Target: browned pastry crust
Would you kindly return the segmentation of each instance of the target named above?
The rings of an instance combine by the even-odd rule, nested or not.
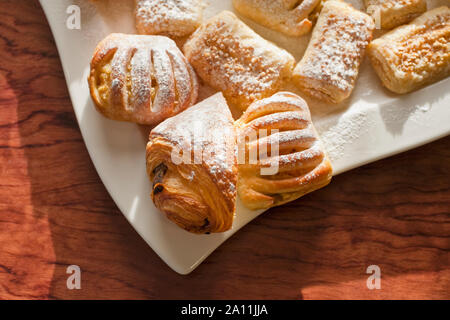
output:
[[[267,27],[285,34],[289,36],[301,36],[307,33],[311,30],[314,18],[315,10],[319,5],[322,0],[233,0],[233,5],[239,13]]]
[[[325,186],[330,182],[332,175],[332,168],[329,160],[322,146],[317,133],[312,123],[309,109],[305,101],[295,94],[287,92],[280,92],[268,98],[253,103],[235,123],[237,129],[239,150],[245,150],[245,162],[238,156],[239,164],[238,193],[245,206],[251,209],[265,209],[283,204],[296,199],[308,193]],[[259,155],[257,161],[252,163],[249,156],[254,148],[262,148],[263,144],[267,146],[267,155]],[[261,168],[279,167],[272,175],[262,175]],[[265,137],[259,133],[261,129],[269,131]],[[278,154],[272,154],[272,150],[278,145]],[[245,149],[241,147],[244,143]],[[258,132],[255,137],[254,132]],[[255,139],[251,139],[252,135]]]
[[[450,9],[445,6],[428,11],[408,24],[397,28],[375,40],[369,45],[368,54],[375,70],[385,87],[395,93],[404,94],[438,81],[450,75]]]
[[[325,2],[313,32],[312,37],[304,56],[293,71],[293,80],[302,91],[311,96],[327,102],[338,103],[349,97],[354,88],[366,47],[372,39],[372,32],[375,26],[373,20],[366,14],[355,9],[350,5],[341,1],[329,0]]]
[[[147,171],[153,186],[151,196],[155,206],[165,213],[168,218],[187,231],[195,233],[223,232],[231,228],[235,211],[237,170],[235,150],[236,144],[235,130],[231,113],[222,94],[218,93],[174,117],[167,119],[151,131],[146,153]]]
[[[295,61],[291,54],[262,38],[241,21],[232,13],[228,11],[224,11],[202,24],[202,26],[194,32],[184,46],[184,53],[200,77],[213,88],[222,92],[229,102],[245,110],[251,102],[269,96],[279,90],[285,80],[290,78]]]
[[[409,22],[427,10],[427,0],[365,0],[365,4],[367,9],[367,13],[371,15],[377,24],[378,22],[382,29],[391,29]]]
[[[91,95],[98,111],[107,117],[116,120],[129,121],[147,125],[154,125],[180,112],[193,105],[197,99],[198,89],[198,82],[194,71],[174,42],[169,38],[161,36],[129,35],[125,34],[111,34],[98,44],[92,59],[90,75],[88,79]]]
[[[135,17],[136,15],[136,28],[139,34],[164,35],[172,37],[183,37],[192,33],[201,24],[204,5],[203,0],[135,0],[136,4]]]

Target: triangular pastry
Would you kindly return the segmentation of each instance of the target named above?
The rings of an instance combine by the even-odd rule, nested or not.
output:
[[[151,196],[155,206],[165,213],[167,217],[181,227],[193,233],[223,232],[231,228],[235,211],[237,170],[235,150],[236,144],[235,130],[231,113],[222,94],[218,93],[174,117],[167,119],[151,131],[147,148],[146,157],[148,174],[153,186]]]

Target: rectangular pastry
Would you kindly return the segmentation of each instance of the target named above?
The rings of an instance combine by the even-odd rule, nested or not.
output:
[[[285,0],[281,1],[267,0],[233,0],[233,4],[235,8],[240,14],[253,20],[260,24],[272,29],[283,33],[289,36],[301,36],[307,33],[311,30],[316,10],[319,6],[321,0]]]
[[[135,0],[136,7],[135,14],[136,28],[139,34],[160,35],[165,35],[171,37],[183,37],[192,33],[201,24],[204,6],[203,0]]]
[[[324,101],[338,103],[350,96],[355,84],[366,48],[372,38],[372,33],[374,26],[372,18],[366,14],[355,9],[350,5],[344,2],[335,0],[330,0],[325,2],[313,32],[312,37],[304,56],[293,71],[293,79],[299,88],[307,94]]]
[[[191,36],[184,46],[184,53],[199,76],[210,86],[217,90],[222,91],[228,101],[244,110],[254,101],[271,95],[279,90],[285,79],[290,78],[295,62],[294,58],[291,54],[259,36],[232,13],[228,11],[224,11],[202,24]]]
[[[375,70],[385,87],[394,92],[402,94],[410,92],[424,86],[440,80],[450,75],[450,9],[445,6],[428,11],[409,24],[397,28],[375,40],[369,45],[368,54]]]
[[[367,12],[369,14],[373,17],[377,25],[384,29],[391,29],[409,22],[427,10],[427,4],[426,0],[365,0]]]

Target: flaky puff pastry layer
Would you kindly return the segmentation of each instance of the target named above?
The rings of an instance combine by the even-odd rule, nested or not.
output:
[[[187,58],[199,76],[209,85],[215,89],[223,92],[228,101],[244,110],[254,101],[271,95],[280,89],[285,79],[290,78],[295,61],[292,55],[259,36],[229,11],[223,11],[202,24],[191,36],[184,46],[184,52]]]
[[[371,15],[381,28],[386,29],[391,29],[409,22],[427,10],[427,0],[365,0],[365,2],[367,13]]]
[[[201,24],[202,20],[203,10],[205,5],[203,0],[135,0],[136,7],[135,12],[136,28],[139,34],[164,35],[172,37],[183,37],[192,33]]]
[[[338,103],[349,97],[354,87],[365,52],[367,46],[372,38],[372,33],[375,26],[371,17],[355,9],[351,5],[341,1],[327,0],[324,4],[316,25],[313,31],[311,39],[303,58],[297,65],[293,73],[293,80],[302,91],[311,96],[327,102]]]
[[[440,80],[450,75],[450,9],[445,6],[428,11],[409,24],[397,28],[375,40],[369,45],[368,54],[375,70],[385,87],[395,93],[404,94]]]
[[[231,113],[222,94],[218,93],[174,117],[167,119],[151,131],[146,151],[147,172],[152,183],[152,190],[151,197],[156,207],[166,214],[168,218],[187,231],[197,233],[223,232],[231,228],[235,212],[237,169],[235,149],[236,145],[236,138]]]
[[[239,166],[238,193],[244,205],[251,209],[265,209],[286,203],[327,185],[330,181],[332,176],[332,167],[312,122],[308,105],[303,99],[293,93],[281,92],[253,103],[235,123],[238,134],[238,158]],[[251,156],[257,148],[257,159]],[[244,149],[245,155],[240,155]],[[262,169],[266,169],[265,173]]]
[[[319,5],[322,0],[237,0],[233,0],[233,4],[237,11],[243,15],[267,27],[285,34],[289,36],[301,36],[307,33],[311,30],[314,18],[315,10]]]
[[[129,121],[147,125],[154,125],[169,117],[174,115],[193,105],[196,101],[198,93],[198,81],[194,71],[173,40],[163,36],[130,35],[126,34],[110,34],[97,45],[90,66],[90,74],[88,79],[91,96],[99,112],[109,118],[116,120]]]

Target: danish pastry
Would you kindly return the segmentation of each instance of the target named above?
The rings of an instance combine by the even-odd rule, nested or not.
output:
[[[164,35],[172,37],[183,37],[190,34],[201,24],[204,5],[202,0],[136,0],[136,8],[135,12],[136,26],[137,31],[141,34],[160,35]]]
[[[218,93],[177,115],[164,121],[151,131],[146,153],[147,171],[153,185],[151,195],[154,205],[165,213],[168,218],[186,230],[195,233],[223,232],[231,228],[235,211],[237,170],[235,150],[236,144],[236,138],[231,113],[222,94]]]
[[[385,87],[395,93],[404,94],[438,81],[450,75],[450,9],[445,6],[428,11],[407,25],[401,26],[373,41],[369,46],[368,53],[372,65]]]
[[[312,27],[312,16],[316,7],[320,4],[321,0],[237,0],[233,0],[233,4],[238,12],[262,25],[283,33],[289,36],[301,36],[309,32]]]
[[[391,29],[409,22],[427,10],[427,4],[426,0],[365,0],[367,12],[369,14],[373,17],[376,23],[379,23],[380,27],[384,29]]]
[[[265,209],[283,204],[296,199],[308,193],[325,186],[330,182],[332,175],[332,168],[329,160],[322,146],[312,122],[309,109],[305,101],[298,96],[288,92],[280,92],[270,97],[254,102],[235,123],[237,130],[239,172],[238,183],[238,193],[244,205],[251,209]],[[251,161],[256,159],[250,156],[255,149],[261,150],[266,149],[266,154],[258,152],[256,161]],[[261,170],[262,169],[276,168],[271,172]],[[268,132],[263,134],[263,130]],[[277,152],[273,152],[276,148]]]
[[[311,40],[303,57],[294,70],[293,79],[299,88],[309,95],[328,102],[338,103],[349,97],[354,87],[359,71],[360,65],[364,56],[365,50],[372,38],[372,33],[375,26],[373,20],[367,15],[353,8],[350,4],[341,1],[327,0],[324,4],[316,25],[313,31]]]
[[[223,92],[228,101],[244,110],[253,101],[269,96],[278,91],[285,79],[290,78],[295,61],[292,55],[264,39],[258,35],[241,21],[232,13],[228,11],[223,11],[200,26],[191,36],[184,46],[184,53],[200,77],[209,85],[215,89]]]
[[[153,125],[184,110],[194,104],[197,98],[198,90],[198,82],[194,71],[176,45],[174,41],[166,37],[158,36],[111,34],[98,44],[91,62],[90,75],[88,79],[91,95],[99,112],[111,119],[135,122],[140,124]]]

